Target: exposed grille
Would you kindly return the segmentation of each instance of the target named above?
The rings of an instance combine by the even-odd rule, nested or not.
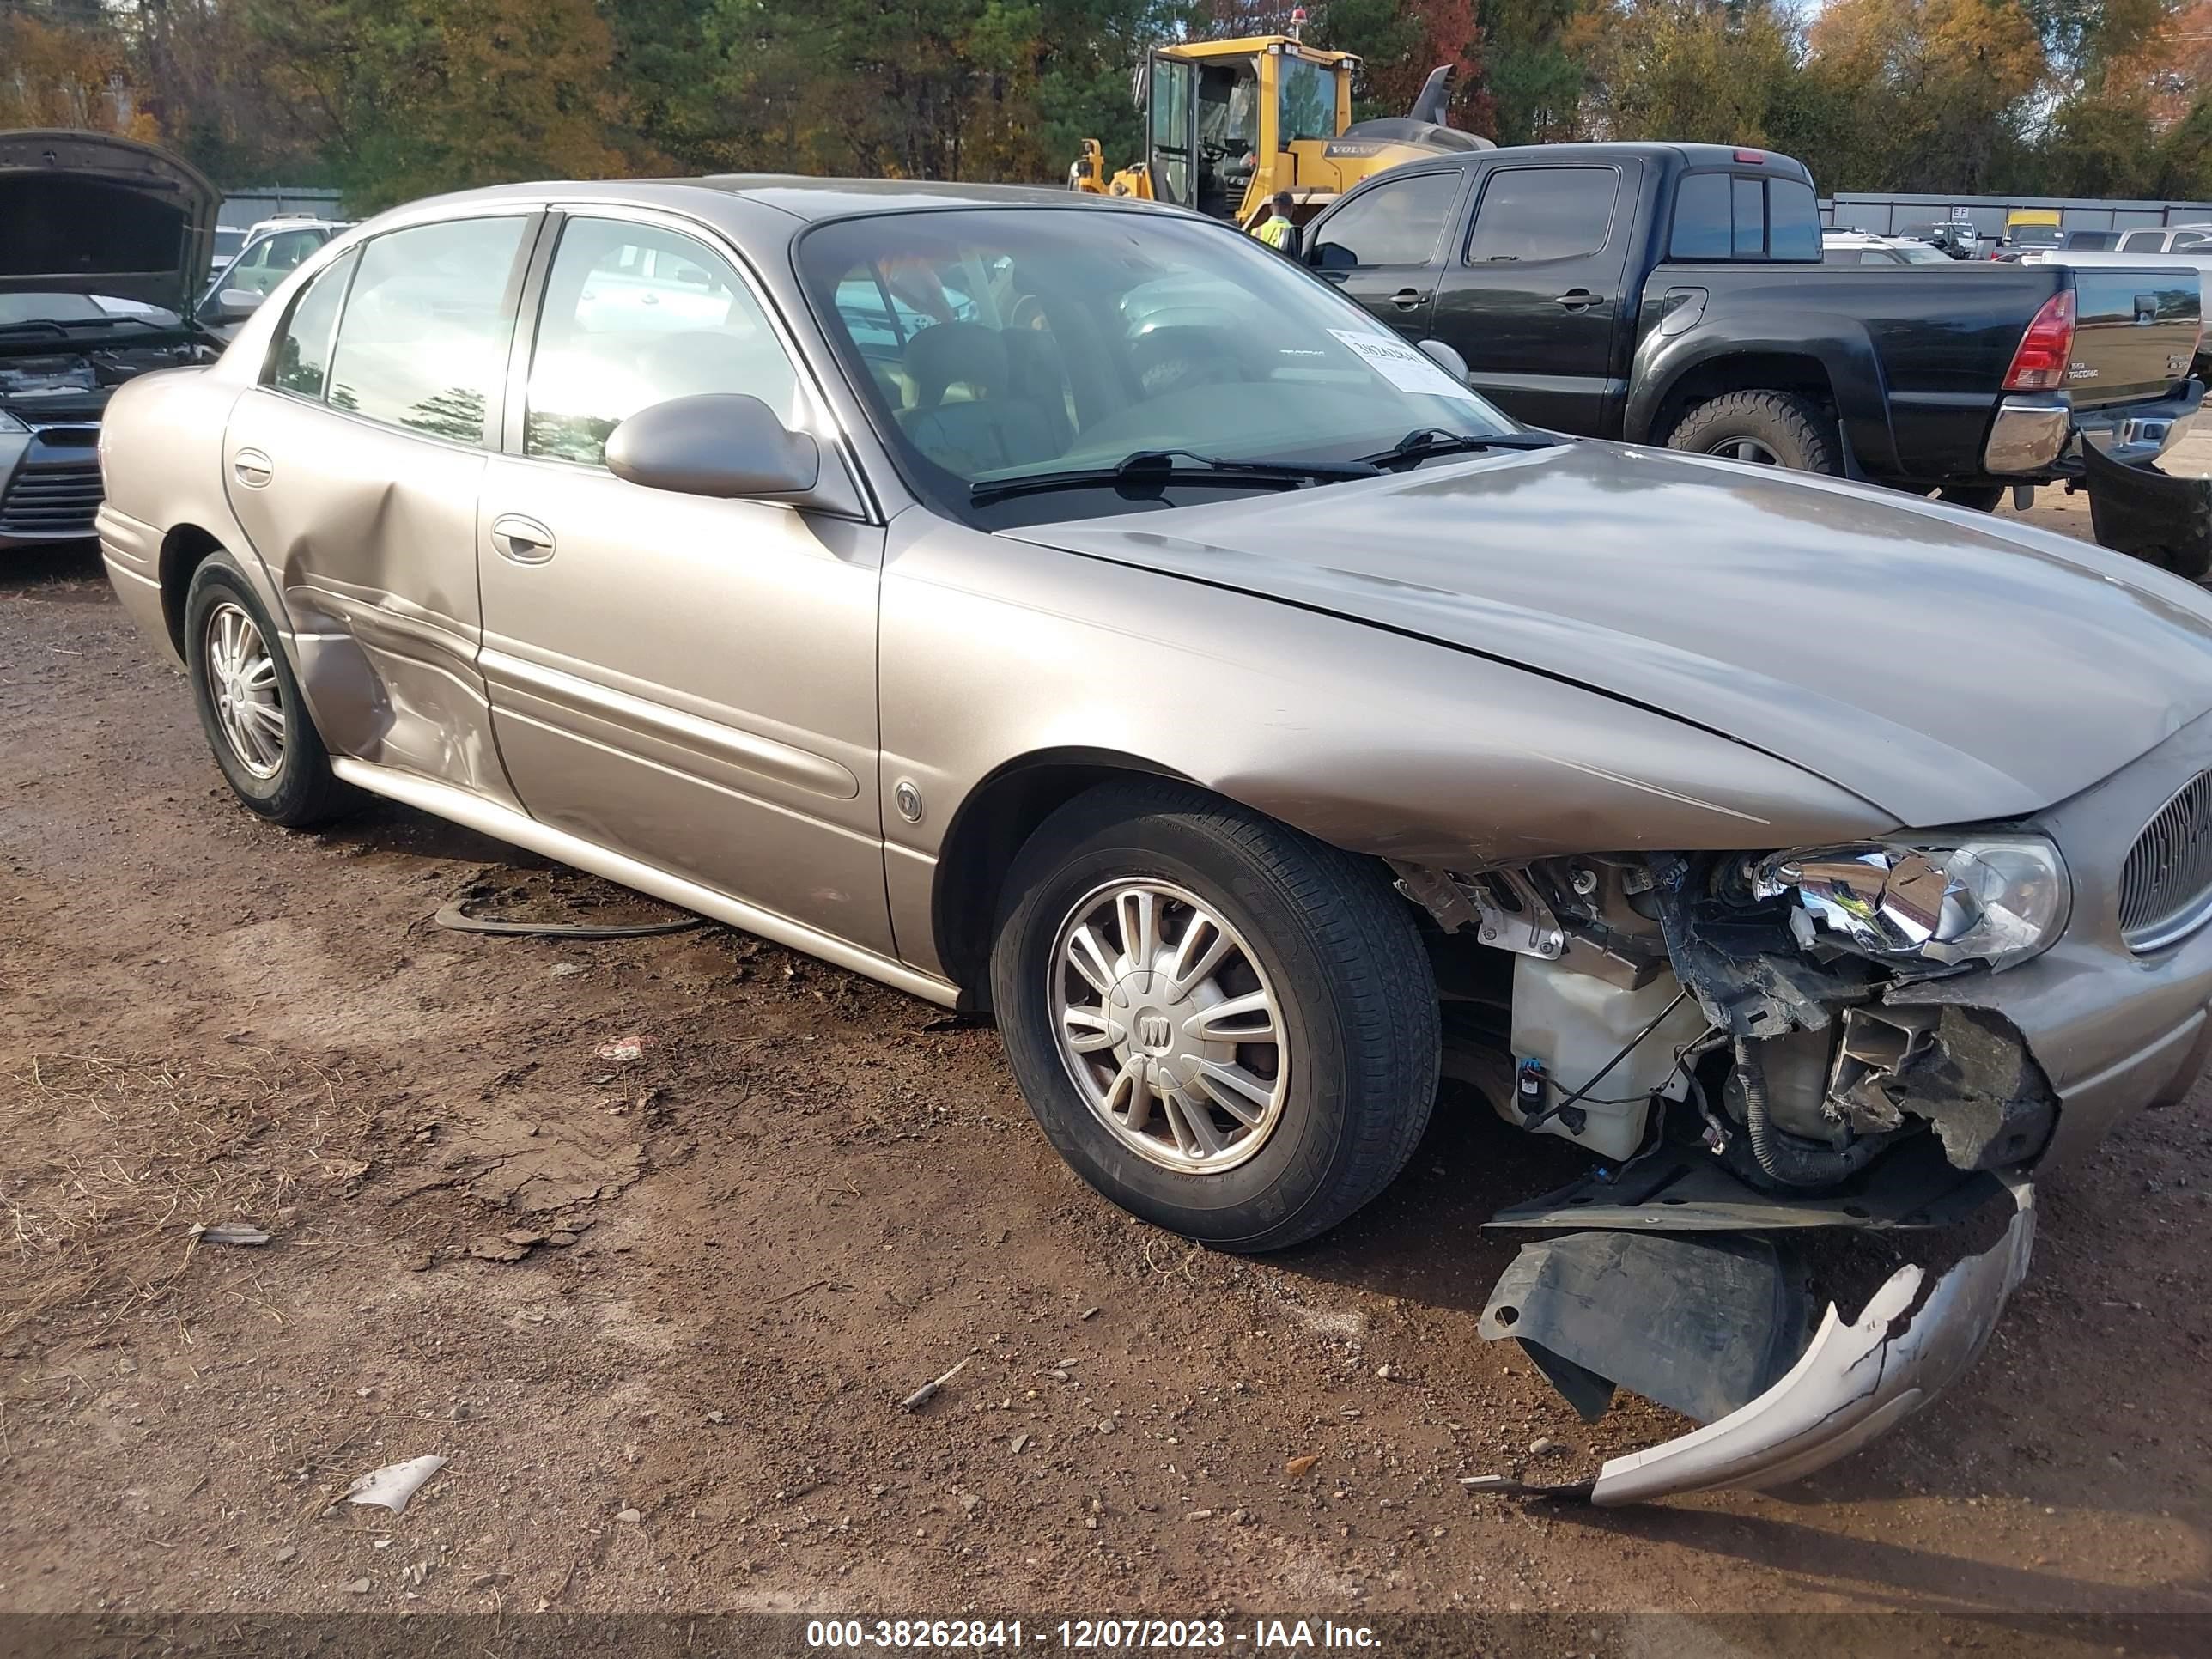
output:
[[[2212,772],[2201,774],[2174,795],[2143,830],[2127,857],[2122,874],[2119,915],[2123,934],[2131,949],[2142,953],[2169,945],[2212,920]]]
[[[0,497],[0,533],[49,536],[91,535],[102,494],[99,466],[95,464],[22,470]]]

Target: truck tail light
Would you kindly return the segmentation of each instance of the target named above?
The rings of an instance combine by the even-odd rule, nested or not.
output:
[[[2056,390],[2064,386],[2076,325],[2075,294],[2070,289],[2054,294],[2043,306],[2023,334],[2002,385],[2007,392]]]
[[[1734,160],[1741,163],[1762,164],[1767,158],[1765,153],[1756,149],[1739,149],[1735,151]]]

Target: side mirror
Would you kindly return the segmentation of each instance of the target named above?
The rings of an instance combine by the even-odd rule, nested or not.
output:
[[[216,321],[224,324],[233,324],[244,321],[261,306],[267,295],[255,290],[240,289],[224,289],[217,295],[216,302]]]
[[[1426,338],[1417,343],[1418,349],[1452,378],[1455,384],[1465,386],[1468,382],[1470,369],[1462,355],[1448,343],[1436,338]]]
[[[679,398],[649,406],[617,424],[605,442],[605,462],[617,477],[642,487],[721,499],[801,495],[815,489],[822,470],[819,447],[813,437],[788,430],[763,401],[744,394],[710,393]]]

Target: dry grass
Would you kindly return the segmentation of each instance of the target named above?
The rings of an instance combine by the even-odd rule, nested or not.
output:
[[[0,1276],[0,1338],[36,1321],[68,1328],[103,1324],[166,1299],[201,1249],[199,1230],[223,1221],[248,1221],[282,1237],[303,1192],[319,1192],[362,1173],[369,1126],[363,1114],[342,1104],[339,1076],[264,1050],[240,1048],[236,1066],[220,1070],[166,1058],[40,1054],[12,1076],[20,1115],[8,1138],[15,1147],[0,1192],[0,1246],[14,1261]]]

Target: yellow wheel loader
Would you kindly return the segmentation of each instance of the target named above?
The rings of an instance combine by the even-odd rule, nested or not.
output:
[[[1297,204],[1291,216],[1302,224],[1328,201],[1376,172],[1424,155],[1493,147],[1490,141],[1446,125],[1452,71],[1441,66],[1431,75],[1408,116],[1352,122],[1352,82],[1359,60],[1352,54],[1320,50],[1292,36],[1273,35],[1159,46],[1139,65],[1133,86],[1137,105],[1145,116],[1146,159],[1109,175],[1099,141],[1085,139],[1068,182],[1078,191],[1135,197],[1190,208],[1249,228],[1266,216],[1273,196],[1287,190]]]

